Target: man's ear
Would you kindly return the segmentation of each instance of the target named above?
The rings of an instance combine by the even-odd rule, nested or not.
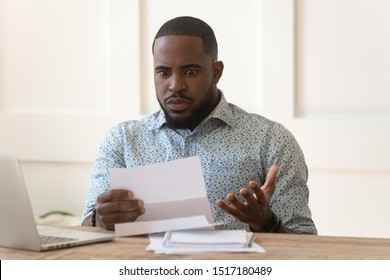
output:
[[[218,84],[219,80],[221,77],[223,73],[224,65],[222,61],[216,61],[218,62],[214,62],[214,84]]]

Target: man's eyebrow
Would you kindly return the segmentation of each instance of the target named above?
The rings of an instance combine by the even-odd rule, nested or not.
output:
[[[187,64],[182,66],[179,68],[184,69],[188,69],[193,68],[191,69],[195,68],[198,69],[202,68],[202,66],[197,64]],[[161,71],[171,70],[171,68],[163,65],[157,65],[155,68],[156,71],[160,71],[163,70]]]
[[[170,70],[170,68],[162,65],[159,65],[155,67],[155,70]]]

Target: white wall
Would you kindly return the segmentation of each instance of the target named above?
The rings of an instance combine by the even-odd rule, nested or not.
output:
[[[321,235],[351,236],[390,237],[390,227],[387,216],[390,211],[390,206],[388,202],[390,195],[390,172],[386,170],[322,169],[310,169],[309,181],[310,189],[310,204],[313,216],[317,224],[318,230]]]
[[[46,213],[50,211],[65,211],[81,217],[84,204],[84,200],[91,173],[92,163],[57,162],[35,162],[23,161],[21,166],[28,189],[29,194],[35,215],[38,216]]]

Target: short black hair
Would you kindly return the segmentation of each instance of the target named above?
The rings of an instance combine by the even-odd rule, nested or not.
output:
[[[158,31],[153,41],[152,48],[152,53],[154,53],[154,46],[156,39],[165,36],[178,35],[199,37],[202,41],[205,54],[209,55],[215,62],[218,58],[218,47],[216,38],[213,29],[206,23],[200,19],[188,16],[180,16],[172,19],[163,24]]]

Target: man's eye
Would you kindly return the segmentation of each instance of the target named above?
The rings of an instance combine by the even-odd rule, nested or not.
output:
[[[195,75],[199,72],[196,70],[187,70],[185,73],[186,75],[191,76]]]
[[[169,72],[167,71],[159,71],[158,74],[163,77],[165,77],[169,75]]]

